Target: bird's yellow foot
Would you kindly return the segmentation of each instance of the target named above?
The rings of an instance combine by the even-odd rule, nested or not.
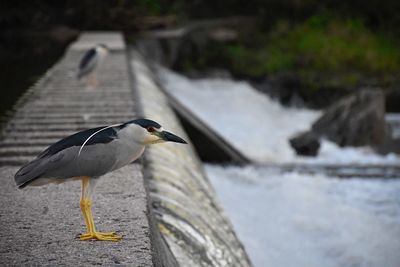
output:
[[[122,239],[122,236],[117,235],[115,232],[104,232],[106,233],[98,232],[88,232],[90,233],[81,234],[80,236],[80,240],[84,240],[82,241],[89,240],[110,241],[118,241]]]

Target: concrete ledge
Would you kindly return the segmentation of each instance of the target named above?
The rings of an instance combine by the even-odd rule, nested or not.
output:
[[[125,237],[121,242],[81,242],[76,237],[85,230],[84,223],[79,207],[80,183],[76,182],[17,190],[12,177],[20,165],[29,160],[51,143],[80,129],[120,122],[134,117],[140,109],[143,115],[158,121],[170,130],[188,139],[163,95],[152,78],[152,74],[138,54],[134,53],[132,63],[127,65],[127,56],[121,35],[116,33],[84,34],[66,52],[65,56],[21,98],[3,130],[0,142],[0,204],[0,262],[5,265],[64,266],[113,265],[149,266],[251,266],[250,262],[231,225],[214,197],[214,193],[203,171],[192,145],[167,144],[150,147],[146,153],[145,167],[147,194],[144,186],[141,164],[133,164],[102,177],[94,196],[93,213],[98,229],[104,231],[116,230]],[[113,49],[100,75],[99,87],[90,91],[77,81],[74,74],[79,60],[87,48],[98,42],[105,43]]]
[[[93,213],[97,228],[103,231],[116,231],[125,237],[121,242],[83,242],[78,240],[78,235],[86,230],[79,206],[80,183],[76,181],[58,185],[51,185],[43,187],[32,187],[26,190],[17,190],[12,177],[18,168],[6,167],[0,168],[0,174],[2,185],[0,189],[0,200],[2,204],[0,211],[0,239],[2,240],[0,248],[0,263],[9,266],[79,266],[98,265],[113,266],[119,264],[133,266],[152,266],[151,248],[146,210],[146,197],[140,167],[137,163],[116,171],[103,177],[100,181],[94,197]]]
[[[37,151],[52,143],[45,143],[39,140],[55,141],[77,131],[91,127],[112,124],[132,119],[134,115],[135,103],[130,85],[130,78],[128,70],[127,57],[121,33],[91,32],[82,34],[77,41],[67,49],[64,56],[18,100],[8,120],[2,127],[0,145],[1,146],[18,141],[25,145],[7,149],[7,154],[0,154],[0,165],[7,165],[8,160],[7,156],[20,156],[21,164],[25,162],[26,156],[33,156],[31,146],[36,146]],[[118,51],[112,51],[108,57],[99,74],[99,86],[94,90],[86,88],[85,82],[78,82],[75,77],[78,64],[85,51],[84,47],[91,47],[100,40],[108,44]]]
[[[163,240],[174,256],[180,266],[252,266],[249,259],[233,230],[232,226],[215,198],[215,194],[203,170],[192,145],[180,145],[167,143],[149,147],[146,151],[144,163],[145,173],[145,180],[150,198],[152,211],[156,218],[152,225],[158,227],[151,232],[160,231]],[[154,81],[153,75],[139,54],[134,49],[131,53],[131,66],[137,92],[142,105],[142,114],[146,117],[156,120],[167,129],[189,140],[169,105],[168,101]]]
[[[40,151],[53,142],[83,128],[119,123],[135,117],[135,104],[131,87],[126,54],[122,40],[122,35],[118,33],[106,34],[87,33],[81,36],[79,40],[68,49],[65,54],[17,103],[14,110],[2,132],[0,143],[0,190],[0,264],[7,266],[83,266],[98,265],[153,266],[153,256],[148,217],[147,200],[140,164],[129,165],[101,178],[94,195],[93,213],[97,228],[101,231],[116,231],[125,237],[121,242],[82,242],[75,237],[86,230],[79,206],[80,183],[76,182],[17,190],[13,177],[19,166],[31,159]],[[99,86],[95,89],[85,88],[85,83],[79,83],[75,77],[76,68],[86,48],[100,41],[112,46],[113,51],[107,58],[99,76]]]
[[[71,45],[70,48],[72,50],[86,50],[90,48],[95,44],[104,44],[108,46],[112,50],[125,50],[125,44],[123,40],[122,34],[118,32],[86,32],[85,34],[81,34],[76,42]]]

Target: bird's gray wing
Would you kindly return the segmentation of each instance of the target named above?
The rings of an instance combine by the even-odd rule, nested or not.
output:
[[[65,154],[62,152],[60,152],[55,155],[38,158],[36,158],[22,167],[15,175],[15,182],[19,188],[23,188],[30,183],[41,177],[48,171],[54,168],[59,165],[58,163],[64,159],[64,163],[69,160],[65,159]]]
[[[117,138],[117,132],[115,128],[111,127],[98,127],[88,130],[82,131],[67,137],[57,142],[46,149],[33,160],[20,168],[14,177],[17,185],[21,188],[24,187],[34,180],[44,176],[47,173],[51,173],[54,169],[66,164],[77,156],[79,150],[82,145],[89,146],[96,144],[106,144]],[[104,129],[103,132],[99,130]]]
[[[96,67],[97,63],[97,59],[96,55],[97,53],[95,48],[92,48],[86,52],[82,58],[80,62],[77,77],[78,80],[82,78],[84,76],[92,71]]]

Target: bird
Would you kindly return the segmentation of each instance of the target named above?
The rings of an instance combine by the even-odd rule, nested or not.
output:
[[[59,184],[70,180],[81,180],[82,187],[80,199],[80,206],[87,228],[87,232],[79,236],[80,240],[91,240],[118,241],[123,237],[113,232],[97,232],[91,211],[92,203],[92,198],[96,184],[100,177],[124,166],[139,158],[143,154],[146,145],[168,142],[187,144],[185,140],[174,134],[164,130],[160,124],[152,120],[140,118],[123,123],[83,130],[67,137],[51,145],[34,159],[23,166],[17,171],[14,178],[17,186],[21,189],[30,186],[39,186],[51,183]]]
[[[85,77],[91,75],[88,78],[88,85],[93,87],[97,87],[97,77],[96,73],[106,57],[109,54],[110,50],[106,45],[102,44],[97,44],[97,45],[88,50],[83,56],[80,61],[77,73],[77,77],[78,81]]]

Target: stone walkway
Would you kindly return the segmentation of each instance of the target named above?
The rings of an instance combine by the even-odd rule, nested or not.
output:
[[[152,259],[148,219],[146,215],[146,194],[144,189],[141,168],[139,164],[130,165],[102,178],[94,198],[94,219],[99,230],[108,231],[115,230],[125,238],[119,243],[107,242],[82,242],[77,239],[78,234],[86,230],[79,206],[80,182],[74,182],[19,190],[15,185],[13,177],[19,166],[33,158],[50,144],[77,131],[88,128],[122,122],[132,119],[135,115],[134,109],[135,105],[130,84],[124,44],[120,34],[110,33],[83,34],[80,39],[67,50],[65,56],[23,96],[16,106],[14,114],[5,127],[0,140],[0,204],[0,264],[13,266],[30,265],[38,266],[49,265],[107,265],[152,266]],[[80,59],[87,48],[101,41],[111,47],[112,52],[105,61],[99,76],[99,85],[96,89],[86,87],[85,82],[78,82],[75,78],[75,72]]]
[[[189,140],[170,107],[167,99],[158,88],[151,70],[147,68],[145,61],[132,50],[129,66],[127,53],[121,35],[113,33],[85,33],[66,52],[63,58],[21,98],[0,137],[0,264],[7,266],[82,266],[105,265],[172,267],[179,266],[235,266],[246,267],[251,266],[248,256],[233,230],[232,226],[215,198],[215,194],[204,173],[193,146],[169,143],[156,145],[147,149],[143,160],[104,176],[98,184],[94,197],[93,216],[99,231],[115,231],[125,237],[121,242],[83,242],[78,239],[79,234],[86,230],[79,206],[80,183],[76,181],[58,185],[50,185],[19,190],[15,185],[14,174],[22,164],[32,159],[50,144],[79,130],[123,122],[137,117],[136,111],[159,122],[167,129]],[[86,88],[85,83],[78,83],[75,78],[76,67],[85,50],[99,42],[107,44],[113,50],[100,73],[99,86],[95,89]],[[144,185],[143,172],[146,180]]]

